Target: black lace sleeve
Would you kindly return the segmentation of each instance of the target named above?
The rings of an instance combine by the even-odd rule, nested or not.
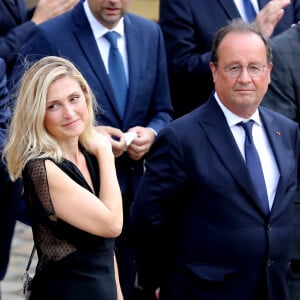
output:
[[[50,195],[44,159],[37,159],[29,162],[26,166],[23,172],[24,191],[26,200],[28,204],[32,222],[32,230],[35,244],[39,258],[37,269],[38,272],[45,268],[49,263],[60,260],[77,250],[77,247],[68,239],[68,235],[64,233],[65,223],[55,217],[55,212]]]
[[[45,159],[37,159],[31,161],[27,164],[23,173],[24,187],[25,191],[25,195],[30,197],[26,197],[32,201],[32,196],[35,195],[35,198],[39,199],[42,206],[45,212],[48,216],[55,215],[55,211],[51,200],[48,183],[46,170],[45,165]]]

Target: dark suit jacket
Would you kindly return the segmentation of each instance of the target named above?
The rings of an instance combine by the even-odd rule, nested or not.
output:
[[[34,61],[45,55],[60,55],[73,61],[87,80],[94,93],[101,108],[102,112],[98,117],[99,124],[112,126],[125,131],[134,126],[151,127],[157,132],[171,121],[170,114],[172,110],[168,86],[168,80],[163,37],[159,27],[156,23],[132,14],[126,14],[124,20],[129,70],[129,85],[127,106],[124,119],[120,118],[110,81],[83,8],[81,1],[73,10],[44,23],[37,27],[31,39],[21,51],[21,58],[27,56],[28,61]],[[143,172],[143,160],[136,161],[132,160],[125,154],[116,160],[116,164],[120,184],[123,191],[125,186],[130,186],[134,191]],[[15,74],[20,74],[17,66]]]
[[[0,57],[0,150],[2,156],[2,151],[5,144],[6,136],[6,128],[9,117],[9,112],[6,107],[8,100],[7,80],[6,75],[6,66],[4,60]],[[2,196],[0,203],[0,234],[1,238],[0,257],[0,280],[2,280],[6,271],[8,260],[7,253],[3,249],[8,247],[2,245],[7,243],[7,234],[4,234],[6,230],[10,231],[4,222],[6,211],[4,210],[5,206],[6,199]],[[1,158],[0,163],[0,191],[1,195],[4,195],[5,187],[7,180],[8,175],[5,167],[3,164]],[[9,237],[9,244],[11,240]]]
[[[154,143],[146,162],[146,172],[139,187],[132,209],[132,217],[137,233],[137,240],[146,235],[152,251],[166,253],[165,258],[160,263],[165,269],[160,274],[166,272],[161,281],[162,300],[188,299],[241,300],[264,299],[257,296],[262,294],[268,280],[269,299],[287,300],[286,276],[288,271],[293,228],[292,222],[293,198],[296,188],[297,178],[296,174],[299,136],[297,124],[281,115],[261,107],[259,112],[280,172],[279,182],[272,209],[269,216],[265,215],[259,203],[245,163],[223,114],[213,96],[204,105],[184,117],[174,121],[171,125],[162,130]],[[257,294],[259,286],[261,291]]]
[[[300,124],[300,83],[299,79],[300,69],[300,54],[299,50],[300,44],[300,25],[297,25],[272,39],[273,67],[271,74],[271,82],[267,93],[262,104],[272,109],[285,115]],[[295,219],[296,233],[292,258],[295,259],[300,260],[300,188],[299,186],[295,202]]]
[[[0,60],[0,149],[3,149],[3,147],[5,143],[5,139],[7,123],[10,116],[10,111],[7,105],[9,100],[8,93],[7,85],[6,70],[6,66],[4,61],[1,57]]]
[[[13,185],[9,178],[6,167],[3,164],[1,158],[0,163],[0,193],[1,197],[0,204],[0,237],[1,241],[0,246],[0,282],[4,277],[8,264],[10,251],[10,247],[18,212],[18,206],[19,196],[17,198],[19,183]],[[6,76],[4,60],[0,59],[0,151],[2,156],[2,150],[5,144],[6,138],[6,130],[10,114],[10,110],[8,107],[8,100],[9,100],[6,82]]]
[[[222,27],[226,25],[229,20],[241,17],[235,5],[233,0],[212,0],[208,1],[190,0],[160,0],[160,24],[164,35],[167,53],[170,74],[171,94],[176,117],[188,112],[197,107],[207,99],[213,89],[213,83],[209,66],[213,39],[217,31]],[[293,24],[300,20],[300,0],[292,0],[290,5],[285,8],[285,14],[277,25],[273,35],[276,35],[288,28]],[[269,0],[258,0],[260,10],[264,7]]]
[[[299,79],[300,65],[300,59],[299,61],[300,53],[299,49],[300,43],[300,26],[299,24],[275,37],[271,41],[273,57],[273,68],[271,74],[271,83],[263,101],[262,104],[272,109],[285,115],[300,124],[300,83]]]
[[[17,6],[15,7],[10,6],[6,0],[0,0],[0,56],[6,61],[7,67],[7,72],[9,76],[13,67],[15,63],[16,56],[19,51],[21,47],[28,38],[31,31],[36,25],[30,21],[33,13],[33,9],[27,9],[26,6],[25,0],[16,0]]]

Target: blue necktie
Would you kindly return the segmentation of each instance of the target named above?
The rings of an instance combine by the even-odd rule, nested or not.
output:
[[[110,31],[112,32],[108,32],[103,36],[110,42],[110,49],[109,53],[108,62],[109,75],[114,92],[117,102],[121,117],[123,118],[125,110],[127,97],[127,87],[128,89],[127,83],[124,66],[122,57],[119,51],[117,44],[118,33],[114,31]]]
[[[255,17],[256,17],[256,13],[254,9],[253,5],[250,0],[243,0],[243,3],[246,15],[247,20],[249,23],[254,21]]]
[[[245,131],[245,155],[246,163],[254,185],[255,187],[263,208],[266,214],[269,214],[269,210],[268,197],[264,177],[259,156],[253,141],[252,133],[252,129],[254,121],[252,120],[246,122],[242,122],[238,124],[243,127]]]

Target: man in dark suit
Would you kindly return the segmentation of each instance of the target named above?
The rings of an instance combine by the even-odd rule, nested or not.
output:
[[[218,29],[226,25],[229,20],[241,17],[246,20],[244,8],[241,1],[227,0],[212,0],[208,1],[188,0],[160,0],[160,13],[159,22],[163,32],[166,45],[172,101],[174,106],[175,117],[179,117],[197,107],[207,99],[213,89],[213,83],[209,67],[210,54],[213,38]],[[300,0],[277,0],[273,1],[267,0],[252,0],[257,14],[256,21],[268,36],[275,35],[287,29],[294,23],[300,20]]]
[[[79,4],[71,11],[39,26],[34,32],[32,38],[21,51],[20,65],[24,65],[21,58],[25,57],[29,61],[35,60],[44,55],[58,55],[70,59],[82,72],[95,94],[100,107],[100,113],[98,117],[99,130],[103,131],[111,137],[112,145],[116,158],[116,166],[123,197],[124,217],[124,227],[121,235],[116,241],[116,255],[118,262],[121,287],[126,300],[130,298],[135,278],[135,256],[128,223],[129,208],[133,199],[137,186],[144,170],[144,156],[148,151],[156,135],[163,127],[171,122],[170,116],[172,109],[169,92],[166,62],[163,37],[158,24],[154,22],[126,12],[131,1],[125,0],[114,1],[98,0],[88,0]],[[111,81],[108,72],[110,46],[104,35],[109,31],[116,31],[119,38],[118,44],[124,63],[128,85],[125,114],[122,116],[119,110]],[[126,144],[126,136],[130,132],[134,138],[131,143]],[[18,62],[15,73],[18,74]]]
[[[15,62],[16,57],[21,47],[30,36],[30,32],[37,25],[66,11],[73,7],[79,0],[42,0],[36,1],[38,6],[28,9],[26,6],[26,0],[0,0],[0,55],[5,61],[7,65],[7,75],[9,76]]]
[[[273,55],[273,62],[274,66],[271,75],[271,82],[267,93],[261,105],[263,105],[283,114],[296,122],[300,123],[300,83],[299,79],[300,71],[300,53],[299,49],[300,45],[300,25],[298,24],[281,34],[273,38],[271,43]],[[298,188],[295,200],[295,235],[292,255],[291,266],[288,279],[288,283],[290,295],[290,300],[296,300],[300,299],[300,189]]]
[[[160,253],[163,257],[156,266],[158,270],[161,300],[204,299],[225,300],[288,300],[286,279],[288,271],[293,232],[293,201],[297,183],[297,162],[299,142],[298,127],[296,123],[281,115],[259,105],[268,87],[272,67],[270,46],[269,41],[254,24],[248,24],[241,20],[235,20],[218,32],[213,46],[210,66],[215,84],[215,91],[204,104],[190,113],[174,121],[159,133],[150,151],[146,161],[146,170],[139,187],[132,208],[132,220],[136,229],[137,239],[146,235],[148,240],[147,245],[155,253]],[[254,165],[246,166],[250,157],[249,148],[254,149],[254,145],[259,156],[263,176],[261,180],[251,178]],[[253,124],[252,135],[243,130],[244,123]],[[266,193],[264,198],[256,187],[256,183],[261,183]],[[250,139],[252,144],[248,145]]]
[[[1,245],[1,249],[6,248],[10,248],[11,237],[9,234],[13,229],[11,231],[10,212],[6,209],[8,205],[3,196],[6,195],[6,186],[8,182],[9,177],[6,168],[3,163],[1,158],[0,163],[0,194],[2,195],[0,203],[0,229]],[[6,139],[6,129],[7,125],[10,115],[10,110],[8,107],[8,102],[9,98],[8,94],[6,74],[6,66],[4,60],[0,57],[0,152],[2,158],[2,151],[4,147]],[[4,276],[6,271],[7,265],[9,258],[9,251],[0,251],[0,283]],[[0,300],[1,298],[1,287],[0,289]],[[14,229],[14,223],[13,226]],[[6,244],[9,243],[9,245]]]

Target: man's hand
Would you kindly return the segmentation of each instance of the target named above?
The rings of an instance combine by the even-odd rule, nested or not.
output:
[[[31,20],[32,21],[37,25],[44,22],[65,12],[73,8],[79,1],[80,0],[50,0],[52,1],[46,0],[39,0],[36,6],[33,16]]]
[[[273,32],[275,27],[282,17],[284,13],[284,8],[288,5],[290,4],[290,0],[272,0],[267,3],[264,7],[257,15],[255,21],[256,23],[260,28],[263,33],[270,37],[271,36]]]
[[[153,130],[152,129],[138,126],[137,126],[130,129],[129,132],[133,131],[134,132],[135,132],[137,136],[127,148],[128,155],[134,160],[138,160],[142,158],[149,150],[155,138],[155,134]]]

